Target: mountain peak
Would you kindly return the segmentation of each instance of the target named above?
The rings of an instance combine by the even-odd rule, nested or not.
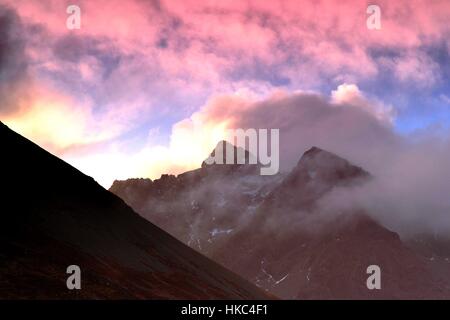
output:
[[[329,151],[320,148],[315,146],[312,147],[304,152],[297,165],[307,162],[311,162],[317,165],[321,164],[325,165],[327,161],[329,165],[346,164],[351,165],[349,161]]]
[[[235,148],[238,148],[231,143],[225,140],[220,140],[216,145],[216,147],[218,147],[222,144],[231,146]]]
[[[359,167],[354,165],[347,160],[333,153],[314,146],[306,151],[300,159],[297,165],[293,170],[294,174],[303,173],[308,173],[308,175],[313,176],[319,174],[327,177],[334,176],[339,179],[346,177],[361,177],[370,175],[366,171]]]
[[[318,154],[324,152],[328,152],[318,147],[314,146],[312,147],[306,151],[304,153],[302,157],[314,156]]]
[[[210,156],[201,164],[202,168],[208,166],[207,161],[215,157],[216,151],[220,151],[222,154],[222,164],[240,165],[245,164],[250,164],[250,159],[255,158],[255,156],[251,154],[248,150],[244,149],[245,148],[238,147],[225,140],[220,140],[210,154]],[[228,152],[232,152],[233,159],[233,163],[227,163],[227,158]],[[217,165],[217,163],[213,163],[213,165]]]

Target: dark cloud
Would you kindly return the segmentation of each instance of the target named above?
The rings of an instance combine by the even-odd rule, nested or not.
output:
[[[14,10],[0,6],[0,115],[8,114],[15,111],[21,107],[26,99],[26,90],[28,79],[28,67],[27,58],[25,52],[24,30],[20,19]]]
[[[55,43],[53,50],[54,55],[59,59],[68,61],[72,62],[76,62],[80,61],[82,57],[86,55],[88,50],[90,46],[86,38],[80,36],[69,34],[58,39]]]

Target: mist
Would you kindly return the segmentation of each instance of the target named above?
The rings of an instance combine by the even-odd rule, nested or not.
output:
[[[371,181],[355,188],[337,188],[320,201],[323,216],[347,210],[363,210],[383,225],[405,237],[416,233],[448,234],[450,230],[450,135],[447,129],[431,128],[405,135],[396,132],[390,113],[392,108],[367,97],[355,86],[341,86],[329,97],[313,93],[282,93],[257,102],[233,117],[234,121],[232,125],[237,128],[280,128],[280,162],[282,171],[289,172],[296,164],[304,152],[311,147],[315,146],[334,153],[369,172],[373,177]],[[204,111],[207,116],[218,122],[222,121],[221,113],[215,111],[224,108],[218,100]]]
[[[354,188],[337,188],[330,193],[320,201],[321,211],[326,214],[333,211],[352,210],[363,210],[386,227],[397,232],[402,236],[407,238],[420,234],[447,236],[450,232],[450,171],[448,165],[450,161],[450,146],[447,140],[429,133],[421,133],[425,135],[418,141],[406,141],[402,148],[384,156],[377,167],[372,167],[374,178],[365,184]]]

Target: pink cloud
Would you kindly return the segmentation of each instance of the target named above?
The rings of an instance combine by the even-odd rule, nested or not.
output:
[[[184,73],[192,79],[210,78],[214,80],[239,64],[251,64],[256,59],[267,65],[285,63],[288,58],[291,67],[305,70],[312,63],[317,74],[333,75],[351,72],[360,77],[372,77],[378,73],[377,64],[367,52],[370,47],[389,47],[395,50],[408,50],[414,55],[420,46],[433,42],[443,41],[448,44],[450,7],[447,1],[407,1],[403,2],[382,1],[378,3],[382,11],[382,29],[378,31],[367,30],[365,22],[367,1],[316,2],[312,1],[278,1],[269,3],[261,1],[224,1],[162,1],[158,7],[142,1],[97,1],[81,1],[79,5],[82,9],[82,29],[75,32],[82,36],[104,37],[114,42],[123,54],[139,54],[142,59],[159,65],[164,72],[179,75]],[[65,2],[52,0],[39,2],[19,1],[10,2],[27,22],[43,24],[52,34],[60,36],[69,33],[65,28]],[[406,64],[411,63],[409,57],[399,57],[396,62]],[[157,43],[163,38],[167,44],[167,48],[158,48]],[[305,78],[288,73],[294,83]],[[422,58],[423,67],[429,66],[431,62]]]
[[[35,87],[51,90],[65,101],[61,114],[68,114],[64,120],[77,119],[79,127],[73,129],[64,142],[49,139],[46,143],[67,146],[99,143],[88,132],[112,141],[122,134],[141,126],[155,115],[160,116],[169,113],[175,118],[192,113],[213,96],[193,119],[205,121],[212,126],[217,119],[225,119],[229,124],[243,125],[258,98],[226,94],[237,92],[256,92],[255,96],[260,97],[278,87],[289,91],[320,88],[324,81],[330,81],[332,85],[355,83],[376,78],[386,71],[402,83],[412,83],[421,86],[432,85],[440,81],[441,71],[438,64],[422,47],[432,45],[443,45],[450,49],[450,31],[448,21],[450,6],[446,0],[440,1],[413,0],[409,1],[378,1],[382,11],[382,30],[371,31],[366,28],[366,8],[369,2],[364,0],[344,1],[188,1],[168,0],[157,2],[131,0],[126,2],[117,0],[79,1],[82,22],[80,30],[66,30],[66,1],[50,0],[40,1],[18,0],[3,0],[2,4],[7,4],[16,10],[24,25],[31,27],[23,34],[29,66],[26,80],[33,82]],[[388,106],[378,102],[368,104],[366,95],[362,94],[357,86],[337,87],[335,100],[366,111],[380,120],[391,117]],[[46,100],[47,94],[39,96],[31,94],[31,98],[37,101]],[[22,111],[16,115],[16,121],[28,119]],[[31,136],[47,132],[36,127]],[[28,89],[22,84],[18,98]],[[54,49],[58,44],[64,49],[62,53]],[[374,49],[381,51],[380,56],[373,56]],[[76,110],[76,117],[72,119],[70,110]],[[333,114],[343,112],[337,107]],[[29,103],[30,113],[34,103]]]
[[[338,86],[337,89],[332,91],[331,97],[331,101],[339,106],[346,105],[350,105],[359,108],[364,111],[369,113],[381,121],[387,124],[392,124],[394,120],[395,116],[394,108],[392,106],[386,105],[379,101],[373,98],[369,99],[364,95],[356,85],[352,84],[348,84],[344,83],[344,84]]]

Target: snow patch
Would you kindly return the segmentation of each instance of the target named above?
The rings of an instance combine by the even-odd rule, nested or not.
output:
[[[290,274],[286,274],[284,277],[277,281],[276,281],[274,285],[277,285],[286,279],[289,275]]]
[[[234,229],[226,229],[222,230],[217,228],[214,228],[213,230],[209,232],[213,238],[214,237],[217,235],[222,234],[228,234],[232,233]]]

